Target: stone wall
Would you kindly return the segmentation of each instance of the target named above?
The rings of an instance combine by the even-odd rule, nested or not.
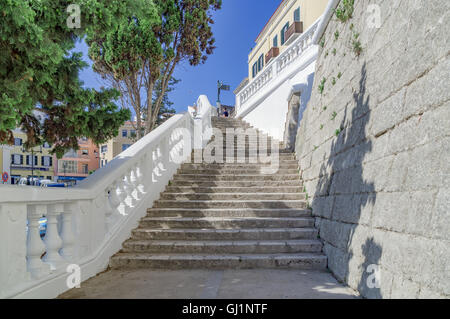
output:
[[[449,0],[356,0],[353,17],[344,23],[333,16],[323,34],[312,95],[297,133],[296,150],[309,198],[328,260],[328,266],[336,277],[369,298],[411,298],[450,297],[450,93],[449,26],[450,4]],[[380,266],[380,287],[369,288],[367,282],[373,279],[367,269],[372,264]],[[375,15],[373,4],[379,5],[381,21],[378,28],[373,25]],[[358,56],[355,49],[359,40],[363,51]],[[326,79],[322,94],[318,87]]]

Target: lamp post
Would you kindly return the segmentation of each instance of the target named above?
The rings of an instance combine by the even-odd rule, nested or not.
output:
[[[31,181],[33,184],[34,180],[34,166],[35,160],[34,155],[35,153],[39,153],[42,154],[42,146],[41,146],[39,151],[35,151],[33,147],[31,149]],[[24,147],[23,146],[22,151],[25,153],[30,152]]]

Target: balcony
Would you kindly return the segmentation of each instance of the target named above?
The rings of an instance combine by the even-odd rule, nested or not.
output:
[[[278,47],[272,47],[266,55],[265,58],[265,63],[268,64],[270,60],[271,60],[279,55],[279,51],[280,52]]]
[[[287,46],[289,45],[299,36],[303,33],[303,22],[294,22],[285,32],[285,44],[283,44]]]

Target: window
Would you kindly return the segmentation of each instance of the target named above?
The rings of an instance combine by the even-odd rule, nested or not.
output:
[[[127,137],[128,135],[128,131],[126,130],[122,130],[122,137]]]
[[[124,151],[128,149],[131,145],[129,144],[123,144],[122,147],[122,151]]]
[[[300,22],[300,8],[301,7],[297,8],[294,12],[294,22]]]
[[[278,47],[278,36],[275,36],[273,40],[273,47]]]
[[[89,155],[89,151],[86,149],[82,149],[82,155]]]
[[[31,159],[32,157],[31,155],[27,155],[26,158],[26,165],[30,165],[30,166],[32,165],[37,166],[38,164],[38,156],[34,156],[34,164],[33,164]]]
[[[108,146],[107,145],[103,145],[102,147],[101,145],[101,153],[106,153],[108,150]]]
[[[259,63],[255,62],[252,68],[253,79],[257,74],[258,72],[258,64]]]
[[[58,170],[59,172],[64,174],[71,173],[77,173],[78,171],[77,166],[77,162],[75,161],[59,161],[58,164]]]
[[[88,166],[87,164],[83,164],[82,167],[82,173],[84,174],[88,174],[89,172]]]
[[[15,154],[11,155],[11,163],[15,165],[22,165],[23,163],[23,155],[18,154]]]
[[[131,130],[130,132],[130,136],[131,138],[135,138],[137,135],[136,134],[136,130]]]
[[[264,55],[261,55],[259,59],[258,60],[258,72],[262,70],[264,66]]]
[[[22,146],[23,142],[24,141],[20,138],[14,138],[14,145],[17,146]]]
[[[42,166],[49,167],[53,166],[52,165],[52,157],[48,156],[43,156],[41,160]]]
[[[284,45],[285,41],[285,33],[289,28],[289,23],[288,21],[281,31],[281,45]]]

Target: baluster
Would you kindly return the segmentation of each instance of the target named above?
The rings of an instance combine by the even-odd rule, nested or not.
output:
[[[114,215],[113,216],[114,209],[112,205],[112,194],[113,192],[112,187],[107,187],[109,188],[105,189],[104,195],[105,199],[105,216],[106,230],[108,231],[110,230],[113,223]]]
[[[141,199],[140,193],[138,188],[139,184],[137,174],[138,165],[136,164],[134,164],[131,169],[129,176],[129,180],[133,190],[132,195],[136,200],[136,201],[140,201]]]
[[[124,177],[122,176],[117,182],[117,188],[116,192],[120,201],[119,210],[120,214],[125,215],[127,215],[128,211],[128,204],[126,203],[127,195],[127,194],[124,188]]]
[[[42,260],[50,265],[52,270],[57,268],[64,263],[64,259],[60,256],[59,251],[62,246],[62,241],[58,233],[58,216],[64,212],[64,204],[55,204],[53,205],[49,205],[48,209],[47,218],[47,229],[46,234],[44,238],[44,242],[46,246],[46,254]]]
[[[72,261],[74,259],[74,255],[75,237],[73,233],[72,224],[73,217],[75,213],[75,205],[72,203],[65,205],[61,220],[62,222],[61,238],[62,240],[62,248],[59,253],[68,261]]]
[[[117,211],[120,213],[123,213],[120,211],[120,207],[123,199],[122,198],[122,192],[118,184],[118,181],[114,181],[110,189],[109,190],[109,197],[111,206],[113,210],[112,216],[114,220],[114,212]]]
[[[39,222],[40,218],[47,214],[47,207],[44,205],[34,205],[32,206],[28,206],[27,211],[28,223],[27,246],[27,268],[31,275],[35,279],[41,277],[49,273],[50,267],[41,260],[41,256],[45,253],[45,245],[42,240],[40,236],[39,226]]]
[[[130,208],[134,207],[135,205],[135,200],[132,195],[132,190],[131,186],[129,182],[129,178],[128,174],[124,174],[122,177],[121,187],[124,193],[124,203]]]
[[[147,172],[146,167],[147,167],[146,163],[147,157],[148,159],[147,155],[148,154],[144,155],[140,162],[136,166],[138,170],[137,173],[138,188],[142,195],[143,193],[143,195],[147,194],[147,190],[145,182],[146,176],[148,179]]]

